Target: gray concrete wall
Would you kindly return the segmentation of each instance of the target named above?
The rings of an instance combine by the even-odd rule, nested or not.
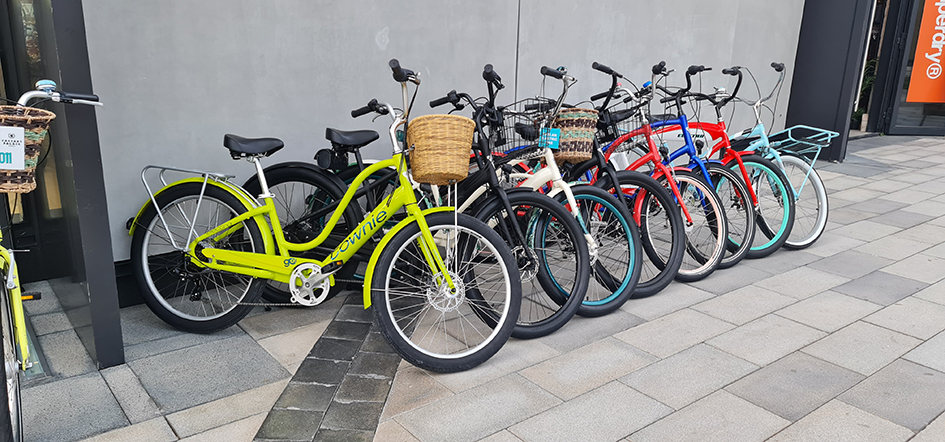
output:
[[[648,79],[648,67],[662,59],[681,73],[673,76],[670,85],[684,80],[681,72],[690,64],[705,64],[716,69],[705,76],[704,87],[733,85],[719,71],[733,63],[754,68],[764,89],[776,79],[767,66],[774,59],[792,66],[804,0],[603,0],[578,2],[557,0],[399,1],[382,0],[324,1],[296,0],[83,0],[94,89],[107,105],[97,111],[115,260],[128,259],[131,240],[123,226],[147,198],[138,176],[143,165],[159,164],[235,173],[241,183],[252,171],[247,163],[231,161],[222,146],[223,133],[280,137],[288,146],[269,161],[310,160],[317,149],[325,147],[324,128],[387,130],[384,120],[351,119],[348,112],[373,98],[397,103],[399,91],[386,64],[391,57],[424,74],[415,115],[432,112],[424,104],[452,89],[485,94],[480,75],[483,64],[492,63],[509,88],[500,95],[500,102],[537,93],[541,82],[540,65],[566,66],[579,81],[570,94],[574,103],[608,87],[608,77],[590,69],[592,60],[609,65],[639,84]],[[383,138],[365,149],[366,157],[388,156],[390,147]],[[749,111],[742,108],[731,127],[750,125]],[[784,92],[778,114],[788,108]]]

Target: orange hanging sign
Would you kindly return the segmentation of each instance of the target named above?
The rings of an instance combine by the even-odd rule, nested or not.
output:
[[[907,96],[907,102],[931,103],[945,103],[945,79],[942,75],[945,54],[942,49],[945,45],[945,0],[926,0],[922,16]]]

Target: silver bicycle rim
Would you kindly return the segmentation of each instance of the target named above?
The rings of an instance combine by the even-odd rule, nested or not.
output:
[[[396,331],[406,343],[423,354],[440,359],[459,359],[475,353],[484,348],[496,338],[508,317],[512,295],[509,275],[504,261],[494,246],[471,229],[462,226],[441,225],[430,227],[442,256],[455,284],[476,284],[498,325],[491,327],[474,312],[464,290],[449,300],[444,294],[425,262],[419,249],[421,232],[416,233],[396,250],[391,266],[387,270],[384,288],[387,313]],[[457,233],[477,241],[469,246],[473,256],[459,262],[455,246]],[[475,281],[467,283],[463,279],[467,275],[476,277]],[[455,299],[455,306],[449,302]],[[505,289],[496,289],[496,285]]]
[[[209,321],[220,317],[233,310],[246,295],[251,286],[253,278],[248,276],[208,270],[204,279],[205,288],[199,292],[200,298],[194,301],[191,291],[194,283],[184,282],[179,277],[175,284],[171,282],[175,275],[170,271],[173,265],[180,264],[174,260],[178,253],[167,239],[168,232],[160,222],[159,217],[155,216],[146,231],[142,249],[142,261],[147,267],[143,273],[150,291],[166,310],[181,318],[192,321]],[[179,244],[185,244],[190,227],[187,215],[193,218],[197,195],[179,198],[164,207],[163,213],[171,234]],[[195,237],[216,227],[237,214],[227,205],[215,199],[205,195],[200,205],[200,213],[196,214]],[[156,258],[164,259],[156,267],[163,265],[168,272],[155,279],[153,273],[152,261]],[[173,284],[172,296],[166,297],[162,290],[158,288],[158,284],[169,287]],[[256,249],[251,237],[245,235],[243,240],[247,242],[251,251]],[[192,203],[194,207],[187,207],[187,203]]]
[[[795,212],[794,225],[786,244],[793,246],[806,246],[821,234],[826,225],[828,213],[826,190],[816,171],[811,170],[809,176],[810,165],[801,159],[790,155],[782,155],[783,170],[795,193]]]
[[[719,253],[722,253],[725,239],[721,227],[726,222],[724,213],[718,205],[716,200],[707,195],[713,190],[698,180],[682,176],[676,176],[682,200],[692,220],[692,225],[685,224],[687,247],[693,247],[703,257],[707,259],[705,263],[701,263],[688,251],[684,255],[683,261],[679,272],[683,274],[700,274],[718,262],[717,258]],[[714,229],[708,219],[707,211],[715,213],[717,218]],[[681,215],[685,221],[685,213]]]
[[[5,370],[8,407],[10,415],[13,441],[22,441],[22,410],[19,381],[20,365],[17,358],[16,342],[13,328],[13,319],[10,307],[9,290],[4,287],[1,291],[3,296],[2,307],[2,319],[4,370]]]

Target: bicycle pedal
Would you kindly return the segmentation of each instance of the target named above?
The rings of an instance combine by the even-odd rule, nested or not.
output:
[[[23,301],[38,300],[42,299],[42,297],[41,292],[22,292],[21,294],[21,298]]]

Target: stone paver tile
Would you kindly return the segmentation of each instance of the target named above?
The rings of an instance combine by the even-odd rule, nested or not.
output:
[[[83,440],[83,442],[115,442],[138,441],[162,442],[177,441],[178,438],[164,419],[160,417],[157,417],[95,436]]]
[[[319,338],[309,353],[309,357],[321,359],[344,361],[351,361],[357,353],[363,343],[356,341],[327,338]]]
[[[378,424],[380,415],[383,408],[383,403],[371,402],[343,402],[335,401],[329,407],[321,423],[321,429],[350,430],[357,430],[374,432]]]
[[[894,263],[893,260],[865,253],[851,250],[839,253],[827,259],[820,260],[809,265],[809,267],[814,269],[819,270],[848,278],[858,278],[880,269]]]
[[[756,370],[758,366],[706,345],[700,344],[636,371],[620,379],[620,381],[674,408],[679,409]]]
[[[463,391],[523,369],[549,359],[562,353],[536,340],[522,340],[512,339],[507,342],[499,352],[485,363],[466,371],[455,373],[429,373],[439,384],[454,392]]]
[[[822,257],[829,257],[865,244],[867,242],[828,232],[819,239],[804,251]]]
[[[727,391],[764,408],[788,420],[795,421],[811,412],[863,379],[863,375],[829,363],[803,353],[793,353],[763,368],[726,387]]]
[[[245,318],[237,325],[256,340],[275,335],[286,333],[303,326],[329,321],[335,316],[342,304],[344,297],[338,296],[326,301],[317,308],[282,308]]]
[[[756,286],[749,286],[732,291],[691,307],[692,309],[735,324],[741,325],[796,302],[796,299],[781,295],[775,292]]]
[[[517,437],[507,430],[503,430],[478,441],[481,442],[522,442],[522,440]]]
[[[945,441],[945,412],[931,423],[923,430],[918,433],[910,442],[941,442]]]
[[[945,374],[901,359],[889,365],[838,397],[840,400],[915,431],[922,429],[945,410]]]
[[[842,225],[850,224],[874,217],[878,214],[858,209],[859,203],[840,208],[834,209],[832,206],[829,211],[829,221]]]
[[[876,240],[853,249],[858,252],[866,253],[888,259],[899,260],[906,258],[927,249],[932,245],[927,242],[922,242],[891,236]]]
[[[766,365],[827,335],[818,330],[775,315],[769,315],[720,335],[707,341],[708,344],[760,366]]]
[[[370,442],[373,440],[374,432],[373,431],[351,430],[338,430],[322,428],[316,434],[313,442]]]
[[[871,414],[838,400],[832,400],[779,433],[768,441],[773,442],[807,442],[811,441],[838,442],[863,442],[867,441],[886,442],[906,441],[913,436],[913,431]]]
[[[725,391],[721,390],[694,403],[631,435],[628,440],[635,442],[662,441],[698,441],[702,442],[763,441],[791,423],[790,422]]]
[[[899,181],[887,180],[884,179],[871,182],[861,186],[862,188],[884,192],[888,192],[890,193],[910,187],[912,186],[908,183]]]
[[[133,424],[147,421],[162,415],[157,406],[147,393],[134,373],[126,364],[101,370],[100,373],[117,399],[129,421]]]
[[[908,360],[945,373],[945,333],[939,333],[939,334],[920,345],[902,357]]]
[[[22,404],[25,441],[46,441],[75,440],[129,425],[128,421],[107,385],[97,371],[83,375],[22,389]]]
[[[128,362],[149,394],[166,413],[178,411],[278,381],[289,377],[289,373],[263,349],[248,336],[244,335]],[[194,376],[194,373],[207,373],[203,376]]]
[[[89,356],[87,351],[74,330],[70,329],[37,337],[39,345],[47,359],[48,367],[53,373],[66,377],[71,377],[95,371],[96,367]]]
[[[239,327],[229,327],[229,328],[210,334],[182,333],[182,332],[158,339],[144,341],[137,344],[125,346],[125,354],[126,362],[140,359],[165,353],[172,351],[209,343],[238,336],[247,336]],[[123,321],[123,331],[125,326]]]
[[[311,351],[313,346],[328,325],[328,321],[321,322],[298,328],[289,332],[261,339],[257,342],[274,358],[286,368],[299,364],[306,356]]]
[[[67,316],[64,312],[53,312],[50,313],[39,315],[29,317],[29,321],[33,327],[34,331],[37,336],[68,330],[73,328]]]
[[[293,382],[316,383],[328,385],[339,385],[352,363],[344,361],[326,360],[315,358],[306,358],[302,363],[293,377]]]
[[[941,238],[945,238],[945,227],[936,225],[931,222],[929,222],[902,231],[895,234],[895,236],[918,241],[928,241],[933,240],[937,243]]]
[[[408,431],[395,420],[392,419],[383,421],[377,427],[373,441],[376,442],[421,442]]]
[[[695,311],[690,309],[684,309],[618,334],[614,337],[644,350],[661,358],[669,356],[734,328],[732,324]]]
[[[937,282],[945,278],[945,259],[938,258],[920,253],[904,259],[883,269],[885,272],[924,282],[930,284]]]
[[[386,420],[402,413],[410,411],[428,404],[453,395],[451,391],[432,378],[429,373],[424,370],[411,366],[411,367],[398,371],[394,379],[381,419]]]
[[[268,414],[264,412],[218,427],[212,429],[186,438],[181,439],[181,442],[209,442],[246,440],[257,432]]]
[[[879,197],[881,199],[909,204],[915,204],[927,200],[930,196],[928,193],[922,192],[912,188],[907,188],[895,192],[889,193]]]
[[[806,347],[802,351],[832,363],[865,375],[871,375],[921,343],[921,341],[912,337],[864,322],[858,321]]]
[[[853,187],[848,189],[837,192],[834,194],[839,198],[855,202],[862,202],[881,197],[888,194],[883,192],[866,189],[859,187]]]
[[[777,274],[784,273],[791,270],[805,266],[815,261],[822,259],[822,257],[808,252],[807,250],[791,250],[783,248],[776,253],[762,259],[745,259],[738,264],[742,265],[759,268],[773,272]]]
[[[724,294],[746,286],[756,281],[762,280],[772,275],[772,268],[760,268],[748,266],[736,266],[724,271],[715,272],[704,279],[690,284],[695,287],[708,292],[718,294]]]
[[[668,286],[661,291],[658,296],[628,300],[620,309],[646,320],[653,320],[715,296],[714,294],[696,288],[688,284],[675,283]]]
[[[877,216],[870,219],[872,221],[904,229],[910,228],[933,219],[934,217],[917,213],[897,210]],[[831,213],[831,219],[833,214]]]
[[[559,398],[569,400],[653,362],[656,358],[630,345],[612,338],[602,340],[550,359],[521,371],[520,374]]]
[[[937,303],[941,305],[945,305],[945,281],[941,281],[924,289],[915,294],[914,297]]]
[[[382,376],[389,378],[393,378],[397,368],[398,363],[402,360],[399,355],[391,354],[361,352],[354,357],[347,374]]]
[[[831,291],[827,291],[801,301],[776,312],[776,314],[827,332],[833,332],[870,314],[882,308],[882,306]]]
[[[939,258],[945,258],[945,243],[942,243],[928,249],[924,250],[925,254]]]
[[[309,441],[313,440],[324,414],[320,412],[298,410],[274,409],[269,412],[258,430],[255,437],[259,439],[270,439],[296,441]]]
[[[872,214],[883,214],[895,211],[904,207],[908,206],[908,204],[902,202],[886,200],[877,198],[853,204],[844,208]],[[861,220],[869,217],[868,215],[860,218]],[[830,217],[832,218],[834,214],[831,210]],[[879,221],[875,219],[872,221]]]
[[[379,402],[383,404],[387,400],[391,385],[392,379],[373,376],[348,375],[339,387],[335,399],[340,402],[357,401]]]
[[[616,440],[634,432],[671,413],[672,409],[618,382],[612,382],[539,414],[513,426],[509,429],[514,435],[526,442],[537,442],[553,440]]]
[[[834,288],[834,291],[885,306],[892,304],[926,287],[928,284],[880,271],[877,271]]]
[[[284,389],[281,394],[272,406],[272,408],[278,408],[293,409],[311,411],[326,411],[334,396],[338,389],[338,385],[328,385],[313,383],[311,384],[290,382]]]
[[[159,318],[144,304],[137,305],[120,309],[120,321],[122,328],[122,339],[124,346],[131,346],[145,342],[162,339],[185,333],[174,328]],[[27,306],[37,301],[32,301],[23,305]]]
[[[24,309],[29,316],[55,312],[62,312],[63,309],[49,282],[50,281],[38,281],[36,282],[23,284],[22,291],[39,291],[44,295],[38,300],[33,300],[23,304]],[[147,306],[143,306],[147,310]]]
[[[251,416],[269,411],[274,403],[288,383],[288,378],[253,389],[167,415],[165,417],[179,437],[185,437],[196,434]]]
[[[912,297],[907,297],[865,318],[865,321],[906,334],[922,339],[928,339],[945,329],[945,306]]]
[[[837,229],[833,233],[864,241],[872,241],[900,231],[900,228],[883,224],[869,220],[865,220],[847,225]]]
[[[396,417],[396,421],[421,441],[476,441],[524,420],[561,403],[559,399],[517,374],[513,374],[479,386]]]
[[[578,316],[573,317],[560,331],[538,339],[537,341],[560,352],[567,352],[600,340],[636,326],[646,321],[622,310],[618,310],[606,316],[608,320],[601,320],[597,318],[589,318]]]
[[[902,209],[903,211],[916,213],[926,215],[933,217],[941,216],[945,215],[945,203],[927,200],[916,203]]]

